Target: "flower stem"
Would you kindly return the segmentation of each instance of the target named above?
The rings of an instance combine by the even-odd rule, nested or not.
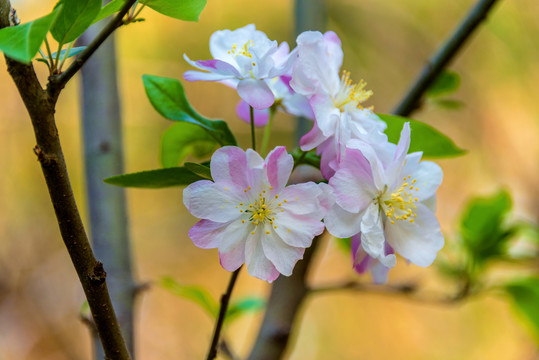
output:
[[[239,273],[241,271],[241,267],[232,273],[229,282],[226,292],[221,297],[221,305],[213,336],[209,351],[206,359],[211,360],[215,359],[217,355],[217,349],[219,342],[220,334],[225,318],[228,306],[232,291]]]
[[[265,157],[271,133],[272,123],[276,110],[273,106],[269,108],[271,109],[270,110],[268,122],[265,127],[263,137],[261,149],[260,153],[262,157]]]
[[[252,148],[255,152],[256,150],[256,138],[255,133],[254,114],[254,110],[252,106],[249,106],[250,110],[250,118],[251,132],[251,136]]]

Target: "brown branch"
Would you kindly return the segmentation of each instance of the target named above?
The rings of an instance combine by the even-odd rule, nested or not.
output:
[[[480,0],[471,11],[467,15],[455,31],[444,44],[437,53],[433,56],[401,102],[395,109],[393,113],[400,116],[408,116],[419,107],[421,98],[425,92],[432,84],[442,71],[456,55],[480,23],[485,19],[497,0]]]
[[[280,276],[274,283],[268,303],[265,315],[254,346],[248,359],[251,360],[262,360],[281,359],[285,351],[290,338],[292,328],[298,315],[299,310],[308,292],[306,280],[311,263],[313,255],[324,233],[315,238],[311,247],[306,249],[303,260],[299,261],[296,265],[293,273],[291,277]]]
[[[456,304],[473,295],[469,290],[469,286],[465,286],[455,294],[442,295],[442,294],[429,296],[418,294],[418,289],[417,285],[412,283],[406,284],[385,284],[381,285],[360,283],[356,281],[345,281],[345,282],[322,286],[309,288],[308,290],[311,295],[315,295],[338,291],[354,291],[385,296],[400,296],[412,301],[422,303],[445,305],[449,305]]]
[[[123,7],[117,14],[102,30],[88,46],[71,64],[66,71],[58,75],[53,76],[49,78],[48,91],[51,98],[56,100],[60,93],[67,83],[82,67],[91,56],[112,33],[118,28],[124,24],[123,17],[128,13],[130,9],[137,0],[127,0]]]
[[[54,118],[56,98],[51,96],[41,86],[32,65],[26,65],[6,57],[7,68],[16,85],[32,121],[37,144],[34,150],[40,163],[57,219],[62,238],[75,268],[89,304],[95,323],[108,359],[126,360],[130,358],[113,309],[106,284],[106,273],[102,264],[95,259],[78,210],[70,183],[57,129]],[[9,0],[0,0],[0,28],[9,27],[9,10],[11,6]]]
[[[217,355],[217,351],[220,340],[220,334],[226,315],[230,298],[238,276],[241,269],[240,267],[232,273],[227,288],[226,292],[221,296],[220,307],[218,318],[216,323],[212,340],[208,351],[207,360],[213,360]]]

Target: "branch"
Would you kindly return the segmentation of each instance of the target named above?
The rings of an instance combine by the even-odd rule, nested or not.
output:
[[[281,359],[286,349],[294,323],[297,318],[299,310],[308,292],[306,280],[314,253],[325,232],[314,239],[311,247],[306,249],[303,260],[299,261],[295,266],[293,274],[289,277],[279,276],[274,283],[268,303],[265,315],[254,346],[248,359],[251,360],[262,360]]]
[[[419,103],[423,94],[431,85],[442,71],[456,55],[470,36],[481,22],[486,19],[487,15],[497,0],[480,0],[464,19],[451,36],[440,49],[431,59],[424,69],[417,80],[410,89],[405,97],[395,109],[393,113],[400,116],[408,116],[419,107]]]
[[[58,75],[53,76],[49,78],[48,91],[52,99],[57,99],[61,91],[67,83],[82,67],[91,56],[110,35],[118,28],[124,24],[123,16],[125,16],[136,1],[137,0],[127,0],[123,7],[117,14],[102,30],[97,36],[88,46],[73,62],[66,71]]]
[[[240,271],[241,271],[241,267],[233,272],[230,278],[228,286],[226,291],[221,297],[221,303],[220,310],[216,324],[211,344],[207,356],[207,360],[213,360],[217,355],[217,350],[219,343],[220,334],[226,315],[231,294]]]
[[[89,304],[95,324],[103,345],[107,359],[122,360],[129,360],[130,356],[122,337],[109,295],[106,283],[106,273],[101,262],[96,260],[87,237],[72,191],[54,117],[56,98],[51,97],[41,86],[32,65],[26,65],[6,57],[6,62],[8,70],[16,85],[31,119],[37,143],[34,151],[41,166],[58,222],[62,238],[75,268]],[[11,6],[9,0],[0,0],[0,28],[9,27],[9,10]]]
[[[337,291],[348,290],[387,296],[393,296],[397,295],[416,302],[444,305],[449,305],[456,304],[473,295],[469,290],[469,286],[464,286],[461,290],[454,294],[450,295],[446,295],[426,296],[417,294],[418,289],[417,285],[412,283],[408,284],[386,284],[382,285],[370,284],[364,284],[354,281],[348,281],[340,283],[317,287],[308,288],[310,294],[314,295]]]

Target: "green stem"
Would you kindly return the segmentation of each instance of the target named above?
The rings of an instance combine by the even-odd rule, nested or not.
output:
[[[69,43],[65,54],[60,63],[58,67],[58,72],[61,72],[61,70],[66,60],[69,56],[69,52],[73,46],[74,42],[70,42],[72,43]]]
[[[251,133],[252,150],[256,151],[256,138],[255,133],[254,114],[254,110],[252,106],[250,106],[250,117]]]
[[[274,106],[273,105],[270,109],[269,117],[268,122],[265,127],[263,137],[260,155],[265,158],[267,148],[271,134],[271,130],[274,117],[276,110]]]
[[[58,73],[59,73],[59,69],[60,57],[61,51],[64,44],[63,43],[59,43],[58,45],[58,49],[56,53],[56,57],[53,63],[53,71],[55,71]]]

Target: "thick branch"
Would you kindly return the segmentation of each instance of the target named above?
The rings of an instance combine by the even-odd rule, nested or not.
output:
[[[283,355],[290,338],[291,331],[297,317],[300,308],[308,292],[306,280],[313,255],[323,235],[320,235],[313,240],[312,246],[305,250],[304,259],[298,262],[294,269],[293,275],[289,277],[281,276],[274,282],[264,318],[257,338],[248,360],[267,360],[280,359]]]
[[[62,237],[78,275],[83,288],[108,359],[114,359],[125,360],[130,358],[119,328],[110,299],[105,281],[106,275],[102,264],[95,259],[83,226],[75,201],[70,183],[54,117],[54,106],[55,102],[41,86],[32,65],[25,65],[6,57],[8,70],[16,85],[30,116],[34,129],[37,144],[34,150],[42,169],[57,218]],[[10,4],[8,0],[0,0],[0,28],[9,26],[9,12]]]
[[[468,14],[450,37],[428,63],[417,80],[410,89],[407,94],[394,111],[394,115],[405,116],[410,115],[413,111],[419,107],[419,103],[424,93],[434,81],[437,77],[456,55],[470,36],[481,22],[486,19],[487,15],[497,0],[480,0],[472,10]]]
[[[78,57],[73,62],[66,71],[49,79],[48,90],[51,98],[56,99],[61,91],[67,83],[82,67],[92,55],[100,46],[116,29],[124,24],[123,16],[125,16],[136,1],[137,0],[128,0],[117,14],[102,30],[98,35]]]

